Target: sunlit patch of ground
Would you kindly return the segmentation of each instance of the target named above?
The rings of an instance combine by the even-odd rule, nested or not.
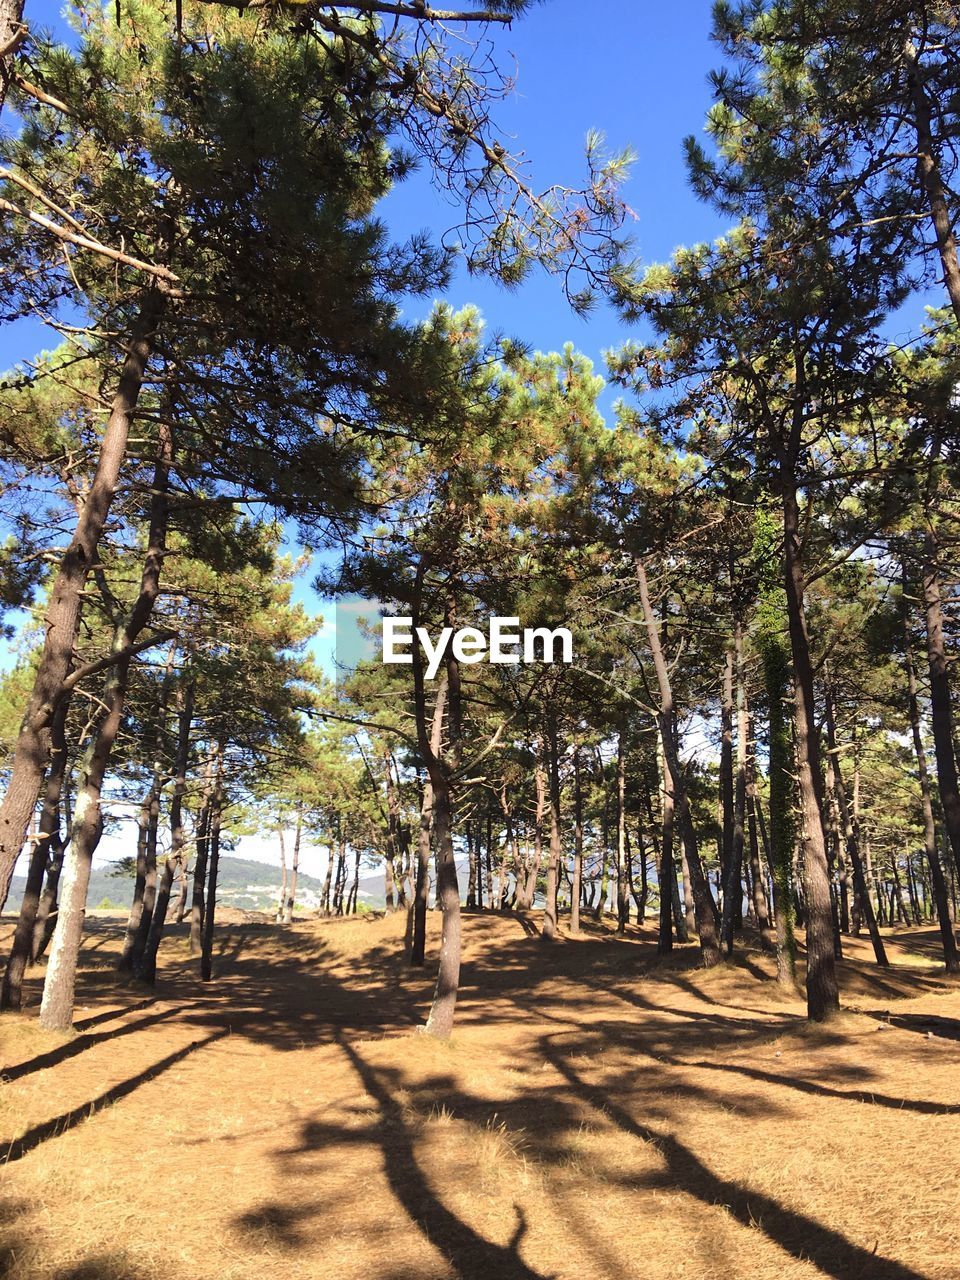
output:
[[[0,1275],[6,1280],[246,1280],[277,1275],[328,1280],[663,1279],[788,1280],[827,1275],[842,1280],[955,1280],[960,1276],[956,1160],[960,1130],[960,990],[936,970],[936,930],[906,931],[887,939],[893,968],[876,971],[865,939],[846,943],[843,1016],[825,1028],[805,1024],[802,1000],[778,991],[770,958],[750,945],[718,972],[698,969],[693,947],[658,961],[651,929],[621,939],[595,930],[545,948],[516,918],[468,915],[458,1031],[447,1045],[413,1033],[428,1008],[433,972],[408,970],[402,955],[403,919],[299,924],[288,930],[250,922],[221,929],[216,982],[200,985],[181,929],[165,938],[157,992],[113,985],[112,969],[122,927],[115,921],[90,921],[74,1035],[47,1036],[29,1015],[0,1018],[0,1135],[6,1163],[0,1194]]]

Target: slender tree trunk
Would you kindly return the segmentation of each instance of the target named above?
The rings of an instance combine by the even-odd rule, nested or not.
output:
[[[428,773],[423,785],[418,846],[418,858],[410,963],[414,966],[423,966],[425,959],[425,941],[430,879],[429,872],[434,816],[434,798],[433,787]],[[430,729],[429,746],[434,755],[440,755],[448,683],[445,672],[438,683]]]
[[[61,844],[59,826],[60,802],[67,761],[67,747],[65,735],[66,706],[61,704],[53,719],[51,727],[52,757],[46,783],[45,798],[36,841],[31,852],[24,894],[0,994],[0,1009],[20,1009],[23,1001],[22,984],[24,972],[30,960],[36,922],[50,852],[53,847]]]
[[[859,847],[858,822],[850,815],[839,759],[836,735],[834,699],[832,690],[828,682],[825,689],[826,723],[829,759],[840,822],[844,833],[847,854],[853,869],[855,887],[862,896],[868,929],[877,964],[887,968],[889,964],[867,889]]]
[[[934,230],[946,288],[955,317],[960,323],[960,267],[958,263],[957,244],[947,197],[947,187],[942,178],[938,154],[932,131],[932,105],[925,87],[924,75],[913,39],[906,39],[904,46],[904,56],[908,71],[908,86],[913,108],[917,145],[918,168],[925,189],[929,211]]]
[[[46,878],[37,913],[31,946],[31,963],[37,963],[43,956],[52,937],[58,912],[59,884],[66,852],[66,838],[59,838],[51,847],[51,858],[46,874]],[[65,813],[65,825],[69,828],[70,820]]]
[[[554,940],[558,921],[557,908],[557,898],[559,871],[562,855],[560,825],[560,795],[559,762],[556,725],[552,715],[548,725],[548,793],[549,847],[544,914],[541,936],[548,941]]]
[[[662,744],[658,733],[657,750],[661,788],[661,850],[659,874],[660,904],[658,943],[658,953],[665,954],[671,952],[673,947],[673,920],[676,928],[678,941],[687,942],[685,923],[680,908],[673,846],[674,816],[673,792],[663,752]]]
[[[737,738],[735,779],[731,777],[732,801],[732,826],[723,901],[722,935],[727,954],[733,953],[734,929],[741,914],[742,882],[742,871],[745,837],[745,822],[748,764],[748,713],[743,665],[743,635],[741,623],[737,620],[734,627],[733,674],[736,680],[736,724]]]
[[[209,831],[214,783],[215,749],[210,752],[205,770],[204,796],[197,825],[196,846],[196,856],[193,877],[191,908],[190,955],[202,954],[203,924],[206,906],[205,896],[209,851]]]
[[[208,842],[208,883],[204,916],[201,953],[201,981],[210,981],[212,976],[212,961],[219,864],[222,812],[224,799],[222,778],[223,762],[223,749],[221,744],[218,749],[215,767],[215,783],[211,801]]]
[[[721,748],[719,766],[720,818],[720,862],[722,891],[721,918],[721,936],[728,954],[732,949],[732,916],[728,924],[727,896],[734,842],[734,691],[736,658],[733,648],[728,648],[725,653],[721,685],[720,709],[721,713]]]
[[[946,970],[950,973],[960,972],[960,957],[950,915],[950,907],[947,888],[937,846],[935,822],[925,748],[923,744],[917,690],[917,681],[908,619],[905,614],[905,661],[907,677],[908,709],[919,780],[924,828],[924,849],[931,877],[931,887],[937,913]]]
[[[194,688],[191,681],[179,694],[178,733],[174,785],[170,808],[171,850],[166,862],[143,951],[134,968],[135,975],[141,980],[151,984],[155,982],[158,951],[163,935],[175,869],[183,866],[183,847],[185,842],[182,813],[190,751],[190,734],[193,716]]]
[[[954,740],[954,729],[949,678],[949,662],[946,650],[941,589],[937,563],[938,547],[931,531],[925,535],[923,583],[930,687],[931,713],[939,791],[945,829],[951,846],[955,868],[960,870],[960,798]]]
[[[296,808],[296,817],[293,848],[291,858],[291,865],[286,898],[284,906],[283,923],[287,925],[292,925],[297,886],[299,859],[302,838],[303,804],[299,802]]]
[[[285,836],[283,824],[285,814],[281,812],[279,825],[277,831],[281,864],[281,884],[278,895],[275,916],[275,923],[280,924],[283,920],[284,905],[287,893],[287,868],[285,844]]]
[[[51,751],[50,725],[59,703],[69,697],[68,677],[72,666],[85,584],[97,558],[97,547],[109,515],[126,451],[127,439],[162,310],[162,295],[150,290],[135,325],[111,409],[103,433],[96,470],[53,585],[45,616],[45,638],[31,694],[19,731],[8,785],[0,809],[0,911],[5,904],[14,869],[36,807]]]
[[[578,934],[580,930],[580,915],[582,891],[583,845],[583,804],[580,749],[577,745],[574,755],[574,849],[571,891],[570,928],[571,934]]]
[[[629,921],[629,897],[630,891],[627,849],[626,806],[626,758],[623,728],[618,736],[617,771],[617,899],[618,933],[623,934]]]
[[[636,558],[636,569],[641,603],[660,696],[660,730],[664,755],[672,784],[677,821],[690,876],[703,963],[708,966],[718,964],[721,958],[715,909],[703,871],[685,783],[674,743],[674,703],[668,670],[661,645],[658,625],[650,600],[646,569],[641,559]]]
[[[147,944],[157,897],[158,883],[157,854],[162,783],[159,773],[155,773],[151,797],[145,847],[145,875],[142,907],[131,949],[126,971],[136,974]]]
[[[822,813],[820,750],[815,716],[814,683],[804,605],[805,586],[801,556],[801,536],[796,491],[791,482],[783,484],[784,580],[794,673],[794,714],[796,762],[802,821],[807,968],[806,986],[808,1018],[821,1022],[839,1010],[839,993],[834,952],[833,912]]]

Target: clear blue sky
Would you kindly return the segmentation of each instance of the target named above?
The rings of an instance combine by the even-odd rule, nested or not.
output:
[[[516,91],[498,109],[497,118],[510,146],[525,153],[536,189],[555,182],[578,187],[585,177],[584,144],[588,130],[602,130],[612,149],[631,144],[639,156],[623,194],[636,216],[631,228],[639,254],[648,262],[667,258],[677,246],[716,237],[726,226],[687,189],[681,144],[684,135],[701,133],[710,98],[708,72],[720,63],[719,51],[709,40],[711,0],[676,0],[671,5],[615,0],[585,8],[581,0],[546,0],[508,30],[492,30],[499,65],[516,71]],[[456,273],[446,298],[453,305],[478,304],[492,330],[503,332],[541,350],[557,349],[570,340],[602,369],[602,352],[629,336],[622,323],[603,303],[585,319],[568,308],[559,280],[536,272],[518,290],[508,291],[489,280],[470,276],[462,269]],[[423,170],[398,187],[381,206],[381,213],[397,239],[424,228],[438,238],[458,222],[458,211]],[[0,370],[56,341],[37,323],[27,322],[0,329]],[[58,0],[27,0],[27,20],[64,30]],[[316,647],[319,658],[328,659],[333,640],[332,607],[323,609],[329,634]],[[312,613],[320,607],[305,579],[296,593]],[[424,314],[432,299],[408,308],[411,318]]]
[[[612,0],[594,6],[586,23],[582,0],[546,0],[510,29],[492,33],[501,64],[508,69],[516,62],[517,90],[497,113],[504,130],[527,155],[536,187],[558,182],[579,186],[584,177],[583,142],[589,129],[601,129],[613,147],[633,143],[640,156],[624,195],[638,217],[633,229],[644,259],[663,259],[679,244],[711,237],[722,229],[710,210],[698,203],[685,187],[680,141],[686,133],[700,131],[709,101],[707,71],[718,62],[717,52],[708,42],[711,0],[681,0],[671,5],[644,4],[634,0]],[[492,282],[458,273],[447,297],[455,305],[478,304],[494,329],[506,331],[540,349],[554,349],[571,340],[600,364],[600,352],[623,338],[622,325],[604,308],[582,321],[567,308],[559,282],[536,274],[518,290],[507,292]],[[398,237],[424,227],[438,236],[457,222],[457,213],[431,185],[423,171],[394,191],[380,211]],[[0,330],[0,369],[53,340],[43,337],[36,326],[14,325]],[[57,0],[27,0],[27,20],[63,30]]]

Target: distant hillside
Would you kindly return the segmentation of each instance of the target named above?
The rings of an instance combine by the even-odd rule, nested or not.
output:
[[[281,868],[253,860],[222,855],[219,863],[218,902],[226,906],[249,910],[269,910],[276,907],[281,879]],[[133,884],[132,877],[112,875],[110,866],[93,868],[87,902],[91,910],[108,904],[126,908],[132,896]],[[319,906],[323,881],[300,872],[297,884],[297,907],[302,910],[312,910]],[[360,901],[374,908],[384,906],[383,875],[363,877],[360,882]],[[6,911],[15,912],[19,910],[25,883],[25,876],[14,876]]]

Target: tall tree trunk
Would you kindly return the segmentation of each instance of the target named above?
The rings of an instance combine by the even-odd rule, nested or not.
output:
[[[651,604],[646,570],[642,560],[638,557],[635,562],[640,597],[660,698],[660,732],[664,755],[672,784],[677,823],[688,865],[703,963],[708,966],[719,964],[721,958],[715,909],[703,871],[685,783],[674,742],[674,703],[669,674],[660,641],[659,627]]]
[[[802,826],[807,968],[806,985],[808,1018],[821,1022],[839,1010],[839,992],[834,951],[834,926],[826,846],[822,816],[822,780],[819,742],[815,715],[814,682],[804,604],[805,586],[802,559],[800,522],[796,491],[791,480],[782,486],[784,557],[784,579],[794,675],[794,734],[798,791],[800,799]]]
[[[281,883],[278,895],[275,916],[275,922],[278,924],[282,923],[287,890],[287,868],[285,844],[285,836],[283,824],[284,815],[281,811],[280,824],[277,830],[281,867]]]
[[[583,804],[580,748],[578,744],[574,754],[574,849],[571,891],[570,934],[578,934],[580,930],[580,915],[582,891],[583,847]]]
[[[674,804],[672,787],[658,732],[657,751],[661,789],[661,851],[659,872],[660,906],[658,942],[658,953],[665,954],[671,952],[673,945],[673,921],[676,927],[678,941],[687,942],[685,923],[680,908],[674,853]]]
[[[414,966],[423,966],[425,958],[425,941],[430,879],[429,872],[434,816],[434,798],[429,772],[423,784],[418,845],[418,857],[410,962]],[[438,683],[431,721],[429,742],[430,750],[438,756],[441,749],[447,690],[447,675],[443,672]]]
[[[419,646],[413,646],[413,664],[415,707],[419,752],[427,768],[433,793],[433,832],[436,848],[437,876],[437,899],[442,913],[440,954],[437,979],[431,1009],[424,1027],[426,1032],[440,1038],[448,1038],[452,1031],[458,991],[461,959],[461,928],[459,888],[452,837],[451,773],[456,766],[460,735],[460,701],[459,666],[452,653],[448,653],[446,668],[447,682],[449,755],[433,748],[427,719],[423,664]],[[414,611],[414,628],[419,624],[424,565],[422,561],[417,572]]]
[[[833,691],[828,681],[825,687],[826,723],[829,759],[839,817],[845,840],[847,855],[853,868],[855,889],[861,894],[868,928],[877,964],[887,968],[889,964],[867,889],[859,846],[858,824],[849,809],[840,765],[836,735],[836,723]]]
[[[206,906],[205,896],[209,853],[209,832],[214,784],[215,752],[214,747],[209,754],[205,770],[204,793],[196,831],[196,853],[193,877],[190,931],[190,955],[202,954],[203,924]]]
[[[30,960],[35,927],[49,856],[52,848],[61,844],[59,825],[61,795],[67,762],[67,747],[65,735],[66,706],[62,703],[54,716],[51,728],[52,758],[47,778],[44,802],[37,837],[31,852],[24,894],[0,994],[0,1009],[19,1009],[22,1005],[22,981],[26,967]]]
[[[721,697],[720,701],[721,747],[719,766],[720,814],[720,828],[721,832],[720,855],[721,881],[723,889],[723,899],[721,909],[721,935],[728,952],[732,949],[732,920],[727,924],[728,913],[726,900],[734,842],[734,768],[733,764],[734,716],[734,683],[736,659],[733,648],[728,648],[725,653],[721,685]],[[728,929],[730,934],[729,942],[727,937]]]
[[[68,1030],[72,1023],[76,969],[81,942],[92,858],[102,830],[100,799],[106,769],[122,715],[128,660],[121,660],[110,669],[101,699],[105,710],[99,723],[92,733],[81,771],[59,908],[44,985],[39,1022],[46,1030]]]
[[[731,778],[732,788],[732,826],[723,901],[722,936],[728,956],[733,951],[734,931],[742,912],[742,871],[745,837],[745,822],[748,764],[748,714],[743,656],[743,633],[741,623],[737,620],[734,627],[734,647],[732,655],[736,687],[736,764],[735,779]]]
[[[102,695],[103,714],[92,736],[74,809],[73,824],[56,928],[54,933],[41,1004],[40,1022],[46,1029],[59,1030],[68,1029],[72,1021],[76,967],[79,955],[92,859],[102,831],[101,799],[103,783],[123,713],[133,645],[150,618],[158,594],[166,544],[168,520],[167,488],[172,457],[172,439],[168,425],[160,424],[154,472],[150,521],[139,593],[126,618],[116,624],[111,654],[114,663],[108,668]]]
[[[926,754],[923,743],[917,689],[917,683],[908,616],[905,611],[905,662],[907,678],[908,710],[919,779],[924,830],[924,848],[931,879],[931,887],[937,913],[946,970],[950,973],[960,972],[960,957],[950,915],[949,897],[937,846],[936,831]]]
[[[629,921],[629,897],[630,891],[627,850],[626,803],[626,756],[624,740],[624,732],[621,727],[618,737],[617,768],[617,901],[618,933],[623,934]]]
[[[185,839],[182,814],[190,752],[190,734],[192,725],[195,690],[191,680],[179,693],[178,730],[174,783],[169,815],[171,836],[170,854],[167,858],[143,951],[134,969],[135,975],[141,980],[151,984],[155,982],[158,951],[163,935],[175,869],[183,866],[183,850]]]
[[[547,738],[549,845],[544,914],[541,935],[547,941],[554,940],[558,921],[557,908],[557,895],[561,857],[559,760],[556,723],[551,713],[549,720]]]
[[[958,263],[957,244],[947,197],[948,189],[943,179],[932,129],[932,104],[925,87],[924,75],[913,40],[909,37],[904,44],[904,57],[908,72],[908,87],[913,109],[919,174],[923,182],[943,273],[943,278],[954,314],[960,324],[960,267]]]
[[[292,850],[290,874],[284,909],[283,921],[284,925],[290,925],[293,921],[297,884],[299,860],[302,836],[303,806],[302,802],[298,802],[296,809],[296,818],[293,849]]]
[[[923,584],[930,688],[931,715],[937,770],[938,785],[945,828],[952,850],[955,868],[960,870],[960,798],[954,740],[954,729],[949,678],[949,663],[945,643],[942,598],[938,565],[938,546],[932,531],[928,531],[924,540]]]
[[[59,703],[69,697],[69,674],[72,666],[85,584],[96,562],[99,541],[108,518],[126,452],[127,439],[162,310],[163,297],[152,289],[148,294],[136,322],[101,443],[96,470],[78,517],[73,536],[60,562],[46,611],[44,643],[30,696],[17,739],[8,785],[0,809],[0,911],[5,904],[14,869],[36,807],[51,751],[50,725]]]
[[[214,788],[211,800],[208,842],[208,882],[204,915],[201,954],[201,981],[210,981],[212,976],[212,960],[219,865],[222,814],[224,800],[223,781],[223,748],[221,743],[217,751]]]
[[[151,794],[145,849],[143,902],[125,971],[135,974],[145,951],[157,898],[158,882],[157,854],[162,786],[162,778],[156,771]],[[124,955],[127,945],[125,940]]]
[[[23,0],[0,0],[0,113],[3,108],[12,73],[12,58],[24,32],[22,22],[24,7]]]
[[[769,722],[769,838],[765,841],[771,873],[774,911],[776,926],[776,950],[778,983],[786,990],[794,990],[797,980],[796,967],[795,908],[793,860],[795,826],[794,815],[793,748],[785,706],[789,685],[789,664],[783,640],[779,634],[772,633],[765,636],[762,643],[765,687],[767,695]],[[758,805],[755,812],[762,837],[764,832],[762,809]]]

